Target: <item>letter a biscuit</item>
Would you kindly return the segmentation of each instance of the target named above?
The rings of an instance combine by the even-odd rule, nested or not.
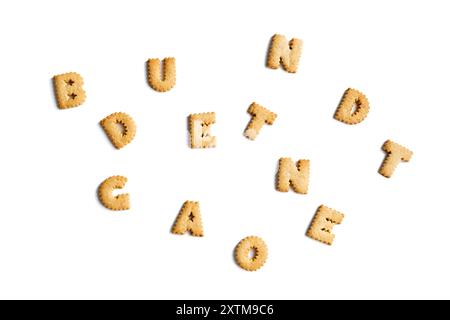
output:
[[[186,232],[190,232],[192,236],[200,237],[204,236],[202,222],[200,211],[199,203],[191,201],[186,201],[183,205],[177,218],[172,228],[172,233],[177,234],[185,234]]]

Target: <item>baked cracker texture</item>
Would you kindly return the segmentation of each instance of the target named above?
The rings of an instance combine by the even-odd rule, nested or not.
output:
[[[246,128],[244,132],[244,136],[251,140],[255,140],[260,131],[264,124],[271,125],[273,124],[277,116],[278,115],[274,113],[258,104],[254,102],[249,106],[247,111],[252,117]]]
[[[114,190],[123,188],[127,182],[127,178],[122,176],[113,176],[108,178],[102,182],[98,189],[98,196],[101,203],[107,208],[111,210],[118,211],[126,210],[130,209],[130,205],[129,194],[121,194],[114,196],[113,193]]]
[[[281,64],[286,71],[290,73],[295,73],[297,70],[299,64],[299,60],[302,52],[303,45],[303,41],[299,39],[293,38],[288,42],[285,36],[276,34],[272,37],[267,58],[267,67],[274,69],[278,69]]]
[[[176,82],[176,62],[174,57],[170,57],[168,58],[164,58],[161,67],[161,61],[158,59],[149,59],[147,62],[147,72],[148,82],[151,88],[159,92],[166,92],[170,90],[175,86]],[[163,68],[163,71],[160,69]]]
[[[255,236],[250,236],[245,238],[239,242],[235,249],[235,259],[237,264],[243,269],[247,271],[255,271],[259,269],[266,263],[268,255],[268,250],[267,246],[264,241],[260,238]],[[248,255],[253,251],[254,255],[251,257]]]
[[[57,104],[60,109],[67,109],[76,107],[81,105],[85,102],[86,96],[83,86],[84,82],[82,77],[78,73],[72,72],[59,75],[53,76],[53,83]]]
[[[382,146],[382,150],[386,152],[386,155],[380,168],[379,171],[380,174],[389,179],[393,174],[397,166],[401,162],[409,162],[413,154],[413,152],[399,144],[396,143],[388,139]]]
[[[127,145],[134,139],[136,132],[136,125],[132,117],[125,113],[121,112],[117,112],[112,114],[100,121],[100,124],[104,130],[109,139],[116,149],[120,149]]]
[[[293,191],[300,194],[307,194],[309,185],[310,165],[310,161],[305,159],[299,160],[296,165],[291,158],[280,158],[278,170],[277,175],[276,189],[281,192],[288,192],[290,187],[292,187]]]
[[[202,224],[202,220],[200,212],[200,207],[199,202],[191,201],[186,201],[183,205],[180,211],[172,228],[172,233],[181,235],[187,233],[185,232],[190,232],[191,235],[197,237],[203,237],[204,233]]]
[[[334,225],[341,223],[344,217],[344,214],[323,205],[321,205],[317,210],[307,231],[306,235],[311,238],[320,242],[330,245],[333,243],[335,236],[331,233]]]
[[[368,100],[365,95],[361,92],[355,89],[349,88],[345,92],[336,110],[334,117],[337,120],[347,124],[352,125],[357,124],[363,121],[367,116],[369,112],[370,108]]]
[[[190,140],[190,148],[212,148],[216,146],[216,137],[211,136],[211,125],[215,123],[215,113],[213,112],[205,113],[191,114],[188,119],[189,124]]]

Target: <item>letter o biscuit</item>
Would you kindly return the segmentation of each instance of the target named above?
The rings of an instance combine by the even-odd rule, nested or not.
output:
[[[235,249],[235,258],[238,265],[245,270],[250,271],[255,271],[261,268],[265,263],[267,259],[268,255],[268,251],[267,247],[265,243],[261,238],[255,236],[251,236],[245,238],[239,242]],[[253,257],[249,256],[252,250],[254,250],[254,254]]]

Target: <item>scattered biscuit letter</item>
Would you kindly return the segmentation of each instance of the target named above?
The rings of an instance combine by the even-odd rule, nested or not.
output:
[[[330,245],[332,245],[335,235],[331,233],[334,225],[341,223],[344,217],[343,214],[333,209],[327,207],[322,204],[318,209],[311,223],[307,232],[307,236],[313,239],[324,243]]]
[[[84,103],[86,96],[85,92],[83,89],[83,78],[78,74],[73,72],[69,73],[53,76],[53,82],[57,104],[60,109],[66,109],[75,107],[79,106]]]
[[[148,81],[150,87],[159,92],[165,92],[171,90],[175,86],[176,80],[176,67],[175,58],[164,58],[162,63],[164,71],[161,73],[161,61],[158,59],[149,59],[147,63]]]
[[[252,117],[245,130],[244,134],[248,139],[253,140],[256,138],[264,124],[272,125],[274,122],[277,116],[276,114],[261,106],[254,102],[248,107],[248,112]]]
[[[193,114],[189,116],[190,144],[191,148],[211,148],[216,146],[216,137],[210,135],[210,126],[215,123],[215,112],[209,113]]]
[[[281,192],[288,192],[291,185],[294,192],[302,194],[307,194],[309,182],[310,164],[310,160],[299,160],[296,165],[291,158],[281,158],[279,161],[279,166],[277,176],[277,180],[276,189]]]
[[[200,213],[200,207],[198,202],[186,201],[183,205],[172,228],[172,233],[182,235],[189,231],[192,236],[203,237],[204,233],[203,232],[202,221]]]
[[[129,210],[130,206],[129,194],[122,194],[113,196],[113,191],[116,189],[123,189],[127,181],[127,178],[122,176],[112,176],[103,181],[98,190],[98,196],[101,203],[107,208],[111,210],[117,211],[122,210]]]
[[[294,38],[288,42],[285,36],[276,34],[272,37],[267,60],[267,66],[270,68],[275,69],[279,68],[280,63],[287,72],[294,73],[297,71],[298,66],[303,44],[302,40]]]
[[[235,249],[235,258],[236,262],[239,266],[245,270],[250,271],[255,271],[261,268],[265,263],[267,259],[268,255],[268,251],[267,247],[265,243],[261,238],[255,236],[251,236],[245,238],[239,242]]]
[[[364,94],[357,90],[350,88],[345,91],[345,92],[335,113],[334,118],[339,121],[351,125],[357,124],[363,121],[367,116],[370,108],[368,100]]]
[[[267,67],[274,69],[281,67],[289,73],[296,73],[303,48],[303,40],[293,38],[289,41],[284,35],[274,34],[271,39],[266,61]],[[309,186],[310,160],[301,159],[295,163],[291,158],[280,158],[276,180],[276,190],[289,193],[290,187],[296,193],[307,194]],[[65,109],[81,106],[85,101],[86,94],[83,88],[83,78],[78,73],[73,72],[53,76],[54,91],[58,108]],[[368,99],[362,92],[349,87],[344,93],[334,115],[335,119],[346,124],[353,125],[361,123],[368,115],[370,108]],[[234,255],[237,265],[246,271],[256,271],[264,265],[268,258],[268,247],[262,238],[250,236],[241,240],[234,249]],[[335,225],[341,224],[344,218],[344,214],[321,204],[317,209],[306,232],[306,236],[331,246],[336,236],[332,232]],[[125,113],[120,112],[109,115],[99,123],[115,148],[120,149],[132,142],[136,134],[136,125],[132,117]],[[159,92],[167,92],[176,85],[176,62],[174,57],[168,57],[161,60],[156,58],[147,60],[147,80],[150,87]],[[216,121],[214,112],[188,115],[188,123],[191,148],[212,148],[216,146],[216,137],[211,135],[211,127]],[[128,180],[125,176],[111,176],[101,183],[97,191],[98,199],[105,208],[116,211],[130,210],[130,195],[126,193],[114,195],[115,190],[124,188]],[[204,233],[199,202],[185,201],[171,229],[172,234],[182,235],[187,233],[196,237],[203,237]],[[388,139],[381,148],[386,154],[378,173],[389,179],[400,162],[409,162],[414,152]],[[278,115],[253,101],[247,111],[252,116],[244,132],[244,137],[254,141],[264,125],[273,125]]]
[[[397,166],[401,162],[407,162],[412,158],[413,152],[402,146],[390,140],[388,140],[383,144],[382,148],[386,153],[385,158],[379,170],[380,174],[387,178],[390,178],[394,172]]]
[[[128,114],[121,112],[117,112],[119,113],[114,113],[105,118],[101,120],[100,124],[104,130],[109,139],[116,149],[120,149],[127,145],[134,139],[136,132],[136,126],[134,120]]]

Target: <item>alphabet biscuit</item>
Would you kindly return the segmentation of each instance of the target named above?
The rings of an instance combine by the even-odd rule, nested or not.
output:
[[[309,179],[310,167],[310,160],[299,160],[296,165],[291,158],[281,158],[279,161],[279,166],[278,170],[277,177],[276,189],[281,192],[288,192],[291,185],[294,192],[302,194],[307,194],[308,192]]]
[[[365,95],[359,91],[351,88],[348,88],[345,92],[335,113],[334,118],[339,121],[351,125],[357,124],[363,121],[367,116],[370,108],[369,103]]]
[[[277,115],[274,113],[254,102],[253,102],[248,109],[248,112],[252,117],[245,130],[244,134],[248,139],[253,140],[256,138],[264,124],[272,125],[276,119]]]
[[[199,204],[198,202],[186,201],[183,205],[172,228],[172,233],[181,235],[187,233],[185,232],[190,232],[192,236],[201,237],[204,235],[203,230]]]
[[[114,113],[105,118],[101,120],[100,124],[104,130],[112,144],[118,149],[122,148],[128,144],[134,139],[136,132],[136,126],[134,120],[128,114],[121,112],[117,112],[119,113]]]
[[[295,73],[297,70],[301,53],[302,51],[303,44],[302,40],[294,38],[288,42],[285,36],[276,34],[272,37],[269,51],[267,57],[267,66],[270,68],[275,69],[279,68],[281,62],[283,67],[287,72],[291,73]]]
[[[191,148],[212,148],[216,146],[216,137],[210,135],[210,126],[215,123],[215,115],[214,111],[209,113],[193,114],[189,116],[190,144]]]
[[[306,234],[309,237],[316,240],[331,246],[335,237],[331,232],[334,226],[341,223],[344,217],[343,214],[333,209],[327,207],[322,204],[317,210],[315,215],[312,221]]]
[[[171,90],[175,86],[176,82],[176,67],[175,58],[164,58],[162,63],[164,71],[161,73],[161,61],[158,59],[149,59],[147,63],[148,81],[150,87],[159,92],[165,92]]]
[[[265,243],[261,238],[255,236],[251,236],[245,238],[239,242],[235,249],[235,259],[238,265],[245,270],[250,271],[255,271],[261,268],[265,263],[267,259],[268,255],[268,249]]]
[[[125,185],[127,181],[127,178],[122,176],[113,176],[108,178],[102,182],[98,189],[98,196],[101,203],[107,208],[111,210],[117,211],[122,210],[128,210],[130,207],[129,194],[122,194],[113,196],[112,192],[116,189],[122,189]]]
[[[388,140],[383,144],[382,148],[386,153],[385,158],[379,170],[380,174],[389,179],[393,174],[397,166],[401,162],[407,162],[412,158],[413,152],[402,146],[390,140]]]
[[[86,97],[85,92],[83,89],[83,78],[77,73],[72,72],[68,73],[59,75],[53,77],[53,82],[57,104],[60,109],[66,109],[75,107],[79,106],[84,103]]]

